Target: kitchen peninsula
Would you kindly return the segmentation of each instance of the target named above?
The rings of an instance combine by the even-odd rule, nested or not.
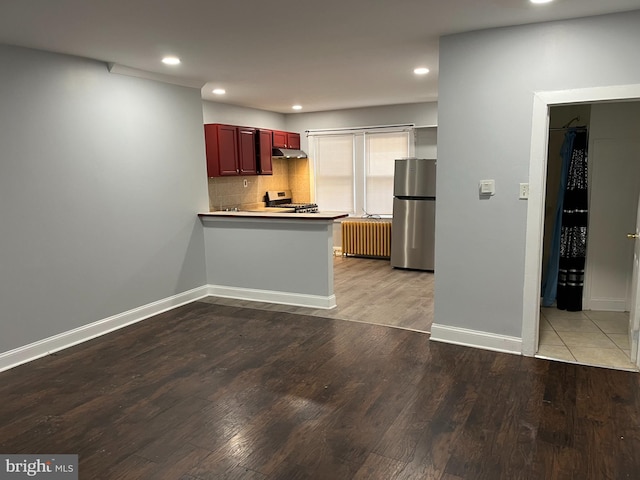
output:
[[[215,211],[198,214],[204,227],[207,278],[210,289],[209,293],[214,296],[327,309],[334,308],[336,303],[333,287],[333,225],[335,220],[346,217],[344,213],[271,213],[267,211],[245,212]]]

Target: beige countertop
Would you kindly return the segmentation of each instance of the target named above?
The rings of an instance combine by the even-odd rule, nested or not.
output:
[[[347,217],[348,213],[334,212],[302,213],[280,212],[270,212],[266,211],[216,211],[199,213],[198,216],[202,218],[237,218],[244,219],[255,218],[266,219],[273,218],[278,219],[311,221],[315,220],[330,221]]]

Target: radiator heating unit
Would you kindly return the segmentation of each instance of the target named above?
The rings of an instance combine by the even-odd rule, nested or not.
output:
[[[346,255],[389,258],[391,253],[391,221],[377,220],[346,220],[342,222],[342,254]]]

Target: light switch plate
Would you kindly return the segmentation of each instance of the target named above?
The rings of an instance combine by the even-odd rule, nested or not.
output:
[[[491,179],[487,180],[481,180],[479,184],[479,190],[481,195],[494,195],[495,193],[495,180]]]

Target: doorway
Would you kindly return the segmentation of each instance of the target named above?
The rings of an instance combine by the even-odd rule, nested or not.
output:
[[[630,362],[629,323],[628,313],[631,302],[631,289],[633,245],[624,235],[635,228],[637,203],[640,192],[640,141],[636,139],[640,126],[640,102],[608,102],[604,103],[550,106],[543,256],[543,278],[546,277],[552,233],[556,215],[562,165],[561,148],[568,131],[575,129],[589,132],[588,167],[590,202],[586,265],[582,311],[572,312],[556,309],[549,290],[545,291],[540,323],[538,357],[625,369],[635,368]]]
[[[534,95],[530,173],[529,172],[530,192],[527,215],[527,243],[525,257],[525,285],[523,299],[522,349],[524,355],[534,356],[538,350],[538,335],[542,325],[546,328],[547,319],[540,313],[540,292],[544,223],[544,195],[546,183],[547,163],[547,145],[549,133],[549,112],[551,107],[558,105],[579,104],[605,102],[622,102],[640,99],[640,85],[630,85],[552,92],[541,92]]]

